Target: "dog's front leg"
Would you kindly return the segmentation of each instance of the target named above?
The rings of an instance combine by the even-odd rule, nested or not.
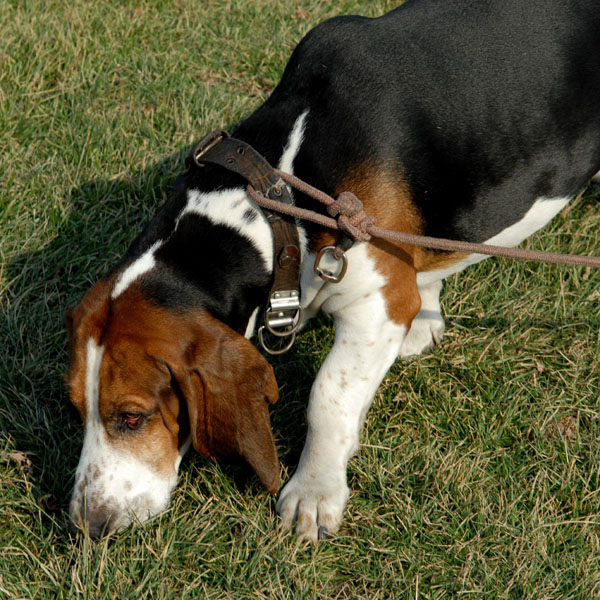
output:
[[[310,394],[308,410],[308,429],[306,442],[296,472],[282,491],[277,507],[285,528],[295,528],[299,539],[317,540],[337,531],[340,525],[344,508],[349,496],[349,489],[346,482],[346,469],[349,458],[358,450],[360,429],[378,386],[397,356],[410,324],[400,325],[390,320],[386,312],[384,296],[381,292],[370,294],[334,313],[336,332],[334,345],[319,371]]]
[[[430,283],[419,288],[421,299],[421,309],[413,320],[409,331],[400,350],[400,356],[405,357],[422,354],[433,350],[434,346],[440,343],[444,333],[445,327],[444,319],[441,313],[440,294],[442,287],[442,280]]]

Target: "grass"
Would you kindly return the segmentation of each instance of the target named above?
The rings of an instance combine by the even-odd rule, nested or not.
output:
[[[61,379],[67,363],[63,313],[115,261],[166,196],[190,143],[212,128],[231,125],[259,104],[276,84],[292,47],[311,26],[335,13],[379,14],[392,7],[393,2],[255,1],[58,2],[0,0],[0,228],[0,598],[487,598],[586,599],[600,596],[600,272],[490,259],[447,283],[443,299],[449,328],[442,344],[432,355],[396,363],[378,392],[363,435],[363,447],[348,469],[352,493],[341,534],[325,544],[301,547],[278,529],[273,500],[235,467],[213,465],[192,454],[185,460],[170,509],[147,524],[97,542],[67,536],[65,515],[81,442],[81,428],[67,402]],[[305,406],[311,381],[333,340],[329,322],[321,317],[305,332],[290,355],[274,361],[282,397],[271,413],[286,480],[299,456],[305,429]],[[600,188],[596,185],[526,245],[555,251],[597,254],[600,244]]]

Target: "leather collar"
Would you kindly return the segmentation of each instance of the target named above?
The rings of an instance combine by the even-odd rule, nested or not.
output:
[[[274,260],[272,282],[258,335],[262,346],[269,354],[279,354],[288,350],[294,342],[296,332],[301,323],[302,311],[300,304],[300,246],[298,230],[294,219],[266,209],[262,209],[273,231]],[[241,176],[260,193],[270,198],[289,205],[293,204],[291,190],[265,158],[247,143],[232,137],[225,130],[216,130],[204,137],[195,147],[190,157],[196,165],[201,166],[206,163],[220,166]],[[281,348],[273,349],[266,342],[266,331],[275,336],[285,339]]]

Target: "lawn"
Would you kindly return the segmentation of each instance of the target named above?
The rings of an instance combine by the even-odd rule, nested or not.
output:
[[[86,1],[0,0],[0,361],[0,599],[103,598],[375,598],[589,599],[600,595],[600,271],[489,259],[447,282],[443,297],[448,329],[442,344],[430,355],[396,363],[381,386],[362,436],[363,446],[348,468],[352,492],[341,533],[325,544],[298,546],[293,537],[279,530],[274,500],[236,466],[216,466],[191,453],[185,460],[169,510],[149,522],[100,541],[67,535],[66,512],[82,438],[82,430],[62,386],[67,360],[63,313],[112,265],[166,197],[191,143],[213,128],[228,127],[261,103],[277,83],[291,50],[308,29],[330,15],[351,12],[375,16],[395,6],[393,2],[228,0]],[[306,401],[311,381],[333,340],[330,321],[319,317],[286,357],[273,359],[281,394],[272,416],[285,481],[293,473],[305,432]],[[525,246],[532,248],[600,255],[600,186],[594,186]]]

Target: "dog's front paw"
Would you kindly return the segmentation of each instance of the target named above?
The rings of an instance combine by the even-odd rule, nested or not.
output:
[[[299,542],[307,540],[314,541],[321,540],[337,532],[341,523],[344,509],[349,497],[349,489],[346,483],[344,474],[333,478],[331,474],[319,475],[298,471],[282,490],[276,509],[281,518],[284,528],[295,531]]]
[[[426,316],[419,313],[412,322],[411,327],[402,344],[399,355],[405,357],[423,354],[433,350],[436,345],[440,343],[445,330],[445,323],[441,314],[430,311],[426,311]]]

